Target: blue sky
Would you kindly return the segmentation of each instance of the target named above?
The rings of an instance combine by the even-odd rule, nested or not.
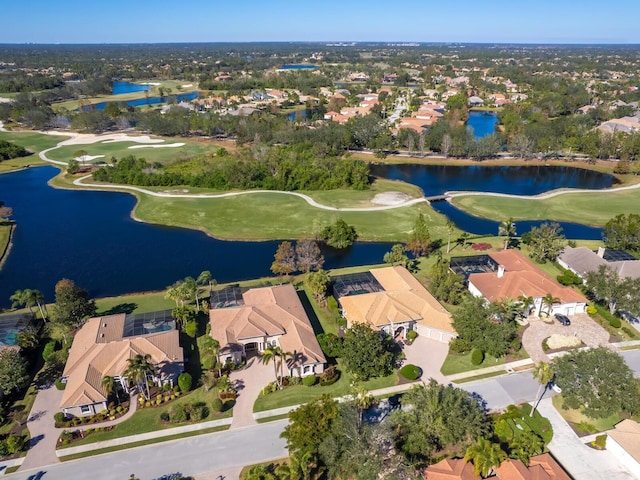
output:
[[[261,0],[192,0],[180,2],[175,0],[108,0],[2,0],[0,10],[0,43],[80,43],[294,41],[403,41],[426,42],[581,43],[640,43],[640,1],[620,0],[610,3],[591,0],[510,0],[453,0],[358,1],[350,0]]]

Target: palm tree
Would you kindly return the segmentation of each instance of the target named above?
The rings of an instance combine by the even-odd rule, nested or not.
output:
[[[46,321],[46,317],[45,312],[43,309],[44,300],[44,296],[42,292],[38,290],[34,289],[27,289],[24,291],[25,299],[28,304],[37,305],[41,315],[42,319]]]
[[[518,296],[518,300],[522,306],[522,310],[523,316],[525,313],[527,317],[530,312],[532,305],[533,307],[535,302],[533,297],[523,295],[519,297]]]
[[[516,226],[512,217],[508,219],[501,222],[499,226],[498,233],[499,236],[505,236],[504,250],[508,249],[511,237],[516,236]]]
[[[268,346],[262,353],[261,362],[266,365],[270,362],[273,362],[274,368],[274,374],[278,388],[280,388],[280,381],[278,377],[278,360],[281,356],[282,350],[277,346]]]
[[[538,405],[541,400],[542,396],[546,390],[547,386],[553,379],[555,375],[552,366],[548,363],[543,361],[535,365],[533,372],[533,377],[539,382],[539,386],[538,391],[536,395],[536,400],[531,411],[530,416],[532,417]]]
[[[454,230],[455,226],[455,225],[451,220],[447,220],[446,225],[448,236],[448,240],[446,254],[450,253],[451,236]]]
[[[29,310],[33,316],[33,310],[32,308],[33,304],[28,301],[28,290],[20,290],[20,289],[13,292],[15,293],[8,298],[12,301],[12,308],[16,308],[22,306],[26,306]]]
[[[204,285],[208,284],[210,288],[209,295],[211,295],[212,290],[216,283],[217,283],[215,279],[212,278],[212,275],[210,271],[206,270],[200,273],[196,280],[196,284],[200,286],[204,286]]]
[[[275,472],[279,480],[310,480],[312,471],[316,464],[313,454],[309,451],[304,453],[292,453],[289,458],[289,464],[282,464],[275,468]]]
[[[174,285],[168,286],[164,296],[165,299],[169,299],[175,301],[177,307],[181,306],[180,303],[181,299],[181,295],[177,284],[172,284]]]
[[[554,297],[551,293],[547,293],[542,299],[542,307],[546,307],[547,311],[546,312],[547,316],[550,316],[553,309],[553,305],[561,302],[561,299],[557,297]],[[542,314],[542,310],[541,308],[541,312]]]
[[[155,367],[151,362],[151,355],[149,354],[144,355],[138,354],[127,360],[129,364],[123,375],[139,385],[144,384],[146,388],[146,398],[150,400],[150,395],[147,374],[154,371]]]
[[[184,279],[184,280],[180,289],[182,293],[185,300],[195,297],[197,309],[199,312],[200,308],[198,290],[198,286],[195,279],[189,276]]]
[[[255,465],[249,469],[246,475],[246,480],[278,480],[275,474],[271,472],[269,468],[264,465]]]
[[[118,406],[120,403],[118,392],[117,385],[115,378],[111,376],[104,376],[101,382],[101,386],[107,394],[107,400],[115,394],[117,400]]]
[[[507,297],[500,300],[497,305],[504,319],[508,321],[513,321],[518,314],[522,312],[522,305],[519,300],[515,300]]]
[[[371,407],[375,402],[375,398],[364,388],[360,386],[355,386],[351,395],[353,403],[356,408],[358,412],[358,426],[362,425],[364,411]]]
[[[492,470],[500,465],[507,457],[506,453],[501,448],[499,444],[495,444],[484,438],[480,438],[476,443],[467,448],[464,458],[465,462],[471,460],[474,465],[474,471],[476,475],[480,475],[486,477],[490,474]]]

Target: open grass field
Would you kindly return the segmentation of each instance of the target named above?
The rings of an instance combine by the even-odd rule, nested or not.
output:
[[[46,163],[36,155],[41,151],[53,147],[59,142],[68,138],[67,136],[59,135],[46,135],[34,132],[23,131],[19,132],[0,132],[0,140],[8,141],[14,143],[35,153],[29,156],[8,160],[0,162],[0,173],[3,173],[17,170],[29,165],[41,165]]]
[[[194,156],[217,151],[223,145],[216,145],[209,141],[196,141],[180,138],[162,137],[165,141],[161,144],[143,144],[131,141],[107,142],[101,142],[84,145],[66,145],[46,153],[50,159],[61,161],[68,161],[74,157],[74,153],[81,149],[86,151],[91,156],[104,155],[104,158],[96,159],[96,161],[109,161],[112,156],[118,158],[133,155],[139,158],[144,158],[148,161],[153,162],[167,163],[176,160],[189,158]],[[153,145],[170,145],[177,143],[185,143],[179,147],[153,148]],[[132,145],[138,147],[131,150]]]
[[[259,193],[232,197],[212,199],[158,198],[143,194],[138,195],[140,200],[134,212],[136,218],[151,223],[200,229],[218,238],[227,239],[260,240],[302,238],[312,238],[325,226],[341,218],[354,227],[362,241],[405,241],[412,228],[419,213],[424,213],[433,238],[444,238],[446,218],[424,203],[411,206],[381,211],[359,212],[340,212],[324,210],[311,206],[303,199],[285,194]],[[340,198],[342,191],[333,191],[336,201]]]
[[[301,385],[291,386],[284,389],[258,398],[254,405],[254,412],[264,411],[289,406],[307,403],[325,394],[335,397],[348,395],[352,389],[352,379],[344,370],[338,361],[338,367],[342,373],[340,379],[332,385],[326,386],[321,386],[318,384],[312,387]],[[368,381],[359,383],[359,386],[367,390],[373,390],[392,386],[397,384],[399,375],[395,372],[390,375],[385,377],[374,378]]]
[[[619,192],[611,192],[597,191],[586,193],[569,193],[542,200],[522,199],[476,195],[457,197],[453,199],[453,204],[471,214],[499,221],[511,217],[517,220],[537,220],[541,219],[572,222],[578,221],[582,223],[597,226],[602,226],[615,215],[621,214],[637,213],[640,200],[640,189],[635,189]]]

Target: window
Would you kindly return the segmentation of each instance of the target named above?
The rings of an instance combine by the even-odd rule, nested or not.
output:
[[[91,406],[89,405],[84,405],[80,407],[81,414],[85,415],[87,414],[91,414],[92,412]]]

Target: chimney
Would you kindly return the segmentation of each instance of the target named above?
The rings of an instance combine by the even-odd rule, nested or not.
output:
[[[601,258],[603,258],[606,249],[603,247],[599,247],[597,253],[597,255]]]
[[[499,265],[498,267],[497,278],[502,278],[504,274],[505,270],[504,266],[503,265]]]

